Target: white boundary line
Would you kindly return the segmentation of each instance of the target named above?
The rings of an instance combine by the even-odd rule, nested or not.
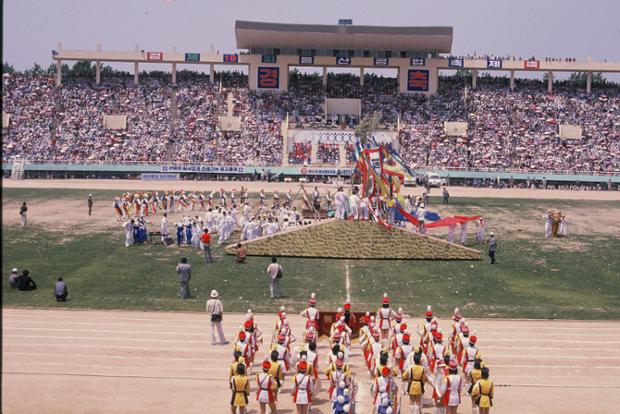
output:
[[[349,262],[348,258],[345,262],[345,280],[346,294],[346,298],[347,302],[350,301],[350,290],[351,286],[350,277],[349,266]]]

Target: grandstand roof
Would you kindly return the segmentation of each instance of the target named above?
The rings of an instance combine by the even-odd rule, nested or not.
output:
[[[453,33],[453,27],[403,27],[381,26],[293,24],[241,21],[236,21],[235,30],[236,34],[237,48],[245,49],[266,47],[270,48],[283,47],[296,48],[355,49],[374,49],[407,50],[423,52],[436,51],[440,53],[451,53]]]

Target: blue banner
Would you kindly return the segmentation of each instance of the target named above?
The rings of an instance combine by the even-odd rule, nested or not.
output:
[[[422,58],[418,57],[416,58],[411,58],[410,61],[410,66],[425,66],[425,58]]]

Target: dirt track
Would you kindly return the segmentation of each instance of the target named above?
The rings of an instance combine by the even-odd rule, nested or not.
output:
[[[3,309],[3,413],[173,413],[228,413],[227,369],[233,346],[210,346],[208,317],[204,314],[109,311],[92,311]],[[620,357],[615,351],[620,344],[620,322],[489,320],[469,320],[479,338],[479,345],[497,387],[492,413],[617,413],[620,371]],[[362,358],[355,344],[351,362],[354,375],[360,386],[356,414],[370,413],[369,381],[362,367]],[[293,408],[288,380],[280,397],[279,412],[290,414]],[[237,315],[225,315],[225,333],[231,339],[244,318]],[[257,315],[257,321],[268,339],[275,319],[274,315]],[[315,413],[330,413],[324,389],[316,397]],[[293,332],[301,334],[302,322],[299,316],[291,316]],[[319,345],[320,367],[325,367],[326,343],[324,339]],[[470,401],[465,395],[458,413],[471,413]],[[249,413],[258,413],[253,384]],[[435,413],[427,403],[424,414]],[[446,321],[440,322],[440,328],[447,329]],[[264,357],[264,348],[257,357]]]
[[[83,179],[57,180],[13,180],[3,179],[2,186],[9,188],[57,188],[93,190],[97,189],[138,190],[155,190],[162,191],[176,189],[203,191],[216,191],[223,188],[227,191],[244,186],[254,193],[263,189],[267,192],[271,192],[277,188],[282,195],[291,187],[295,192],[299,187],[299,183],[276,183],[244,181],[163,181],[117,180],[87,180]],[[449,191],[452,197],[520,198],[531,199],[597,200],[620,200],[620,191],[571,191],[549,190],[513,189],[499,189],[460,187],[449,187]],[[420,189],[408,187],[403,193],[421,195]],[[328,185],[318,184],[319,188],[327,189],[331,188],[335,190],[335,185]],[[432,188],[431,195],[441,195],[440,190]],[[312,189],[315,183],[308,183],[305,188]]]

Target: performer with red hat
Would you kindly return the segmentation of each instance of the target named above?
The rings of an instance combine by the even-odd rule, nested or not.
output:
[[[405,333],[407,329],[407,324],[403,323],[395,323],[392,329],[391,337],[390,342],[390,348],[393,354],[395,354],[397,349],[402,345],[402,338]]]
[[[442,398],[442,404],[446,409],[446,414],[456,414],[459,405],[461,401],[461,392],[463,385],[463,380],[458,374],[458,362],[452,358],[449,363],[449,372],[442,382],[440,387]]]
[[[313,327],[316,330],[318,330],[319,311],[316,307],[317,301],[315,293],[311,293],[308,303],[310,306],[300,313],[300,316],[306,318],[306,322],[305,327],[306,331],[309,327]]]
[[[470,330],[468,326],[463,318],[460,325],[460,333],[458,337],[458,340],[456,348],[457,361],[462,364],[463,360],[463,351],[467,346],[469,342],[469,336]]]
[[[252,352],[251,347],[248,341],[248,336],[245,331],[240,331],[238,334],[238,338],[234,345],[234,350],[240,352],[245,362],[246,360],[248,374],[250,374],[252,365],[251,361],[253,356],[252,357]]]
[[[275,351],[278,352],[278,360],[284,364],[284,373],[288,372],[290,368],[290,351],[286,344],[287,339],[285,333],[279,333],[277,337],[277,343],[272,346],[271,351]]]
[[[379,401],[379,396],[383,394],[387,394],[390,399],[394,401],[393,412],[398,412],[397,405],[397,399],[398,389],[396,384],[392,376],[392,371],[389,367],[385,366],[381,371],[381,376],[377,377],[371,385],[371,391],[373,398],[373,403],[375,406],[375,411]]]
[[[343,315],[345,324],[350,328],[351,332],[354,328],[356,324],[356,319],[355,315],[351,312],[351,308],[352,308],[350,301],[348,301],[343,304],[343,311],[344,309]]]
[[[454,312],[451,323],[451,331],[450,335],[449,342],[451,348],[452,354],[457,354],[457,345],[460,332],[461,333],[460,329],[461,325],[460,320],[461,322],[462,315],[460,310],[457,306],[454,310]]]
[[[414,347],[411,344],[411,338],[409,333],[404,333],[402,337],[402,343],[396,350],[394,355],[395,363],[398,367],[402,374],[406,369],[405,364],[410,354],[414,351]]]
[[[297,410],[297,414],[307,414],[312,400],[312,394],[314,387],[313,378],[307,374],[308,365],[306,361],[302,360],[298,364],[297,368],[298,372],[294,377],[292,391],[293,401],[296,405]]]
[[[469,337],[469,341],[464,350],[462,356],[463,358],[461,362],[463,368],[463,372],[468,383],[469,381],[469,375],[468,375],[473,368],[476,359],[481,359],[481,355],[476,345],[477,341],[477,336],[473,335]]]
[[[260,406],[260,414],[266,414],[266,406],[269,405],[271,414],[276,412],[276,401],[273,393],[274,379],[269,373],[272,364],[268,361],[263,361],[262,366],[262,373],[258,373],[256,377],[257,381],[257,393],[256,398]]]
[[[381,333],[381,339],[388,340],[392,322],[395,316],[395,312],[390,308],[390,303],[391,301],[387,293],[384,293],[382,299],[382,305],[379,309],[376,314],[376,319],[378,322],[378,327]]]
[[[430,342],[429,347],[428,357],[430,365],[430,372],[434,374],[435,372],[435,366],[437,362],[443,360],[444,357],[448,352],[443,343],[443,335],[441,332],[437,332],[434,336],[432,341]]]

